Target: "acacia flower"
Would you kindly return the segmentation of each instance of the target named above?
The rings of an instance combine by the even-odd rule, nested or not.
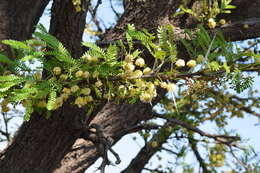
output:
[[[53,69],[53,73],[58,76],[59,75],[61,74],[61,68],[59,67],[54,67]]]
[[[214,29],[216,27],[216,23],[214,19],[213,18],[209,18],[211,19],[208,19],[208,24],[209,28]]]
[[[143,67],[145,64],[145,62],[143,58],[138,58],[135,62],[136,65],[140,67]]]
[[[131,77],[135,78],[139,78],[142,77],[143,74],[141,70],[135,70],[131,75]]]
[[[78,78],[82,77],[83,73],[84,72],[80,70],[75,73],[76,78]]]
[[[134,57],[132,55],[128,54],[128,56],[127,54],[124,61],[128,63],[131,63],[133,61]]]
[[[226,24],[226,23],[225,19],[222,19],[218,22],[222,25]]]
[[[71,87],[71,92],[73,92],[73,93],[79,90],[79,86],[77,85],[75,85]]]
[[[166,88],[168,92],[172,92],[176,91],[176,85],[173,83],[168,83]]]
[[[187,66],[190,68],[192,68],[196,66],[196,61],[194,60],[190,60],[187,62]]]
[[[97,87],[101,87],[103,85],[101,81],[99,79],[96,83],[95,81],[95,86]]]
[[[64,74],[62,74],[61,76],[60,74],[60,79],[64,81],[68,79],[68,75]]]
[[[185,61],[182,59],[178,59],[175,64],[177,67],[184,67],[185,65]]]
[[[135,69],[135,65],[134,67],[133,63],[126,63],[123,67],[124,70],[127,71],[133,71]]]
[[[91,93],[91,89],[89,88],[83,88],[81,91],[81,93],[85,95],[89,95]]]
[[[152,69],[148,67],[146,67],[143,71],[144,76],[145,75],[149,75],[148,74],[152,73]]]
[[[85,71],[82,75],[82,76],[84,79],[88,79],[90,74],[88,71]]]
[[[71,89],[67,88],[63,88],[63,90],[62,91],[66,94],[70,94],[71,93]]]
[[[140,96],[140,101],[144,103],[147,103],[151,102],[153,97],[152,96],[152,95],[146,92],[143,92]]]

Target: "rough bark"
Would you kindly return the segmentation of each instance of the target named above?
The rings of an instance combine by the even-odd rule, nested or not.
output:
[[[25,0],[27,1],[21,0],[10,0],[6,1],[1,1],[0,4],[0,41],[6,39],[25,40],[30,38],[33,31],[34,31],[35,27],[45,8],[49,2],[51,0]],[[10,51],[6,51],[7,47],[0,43],[0,52],[5,51],[10,57],[11,55]]]
[[[1,156],[1,160],[0,164],[1,172],[10,172],[14,173],[19,172],[63,172],[61,173],[71,172],[75,173],[82,172],[95,162],[99,155],[95,147],[91,142],[78,139],[82,129],[73,123],[78,118],[84,117],[83,111],[67,104],[62,108],[54,113],[52,117],[47,120],[35,114],[32,117],[31,121],[22,125],[14,141]],[[123,38],[127,23],[135,24],[136,28],[146,28],[152,31],[156,30],[158,25],[166,23],[172,23],[176,24],[176,22],[171,20],[170,17],[180,2],[172,0],[168,1],[149,0],[143,1],[132,0],[125,3],[126,10],[124,14],[120,19],[117,25],[106,33],[103,40],[115,40]],[[135,105],[107,103],[95,117],[91,123],[94,122],[103,126],[105,131],[105,135],[113,138],[115,142],[126,134],[121,132],[126,128],[135,125],[142,120],[149,119],[151,114],[151,105],[137,103]],[[77,58],[80,54],[79,44],[83,31],[84,13],[76,14],[68,0],[55,0],[52,12],[51,33],[58,37],[72,53]],[[12,16],[7,12],[14,2],[21,2],[18,0],[13,0],[6,2],[0,2],[0,40],[5,39],[15,39],[22,40],[28,38],[33,30],[32,27],[37,21],[43,5],[38,5],[38,11],[33,10],[29,13],[23,5],[30,2],[32,4],[41,2],[47,4],[47,1],[22,1],[19,6],[20,10],[16,10],[17,15]],[[258,9],[256,14],[254,11],[256,6],[245,0],[235,0],[238,6],[247,4],[252,10],[248,10],[244,15],[248,18],[239,18],[240,21],[250,18],[256,18],[260,17]],[[20,20],[31,20],[24,23],[12,22],[20,19],[19,15],[24,17]],[[246,33],[252,30],[245,30],[239,39],[245,39],[249,37],[242,37]],[[238,32],[234,26],[228,35],[232,35],[231,32]],[[19,31],[15,31],[16,27],[10,28],[10,26],[16,26],[19,24]],[[31,26],[22,32],[24,26]],[[237,17],[233,16],[229,18],[231,21]],[[259,5],[260,0],[253,1]],[[260,33],[256,32],[254,36],[259,36]],[[252,25],[252,29],[260,25]],[[238,10],[235,14],[239,14]]]

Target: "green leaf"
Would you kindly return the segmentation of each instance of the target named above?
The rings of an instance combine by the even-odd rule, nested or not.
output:
[[[6,56],[2,54],[0,54],[0,62],[3,63],[9,64],[13,64],[13,61],[12,61]]]
[[[33,112],[33,108],[32,101],[30,100],[26,102],[26,110],[24,118],[25,121],[29,121],[32,113]]]
[[[22,41],[10,40],[3,40],[2,43],[3,43],[12,47],[12,48],[25,50],[30,51],[32,50],[32,48],[23,42]]]
[[[54,106],[55,106],[56,98],[57,96],[56,91],[51,91],[51,94],[50,92],[47,104],[47,110],[53,110]]]

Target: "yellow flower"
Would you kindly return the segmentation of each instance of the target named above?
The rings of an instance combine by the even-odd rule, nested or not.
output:
[[[133,61],[134,57],[132,55],[128,54],[128,56],[127,54],[124,61],[130,63]]]
[[[143,71],[144,76],[145,75],[149,75],[148,74],[152,73],[152,69],[148,67],[146,67]]]
[[[142,77],[143,74],[141,70],[138,70],[134,71],[131,75],[131,77],[135,78],[139,78]]]
[[[93,101],[93,97],[91,96],[88,96],[84,97],[84,102],[88,103],[89,102]]]
[[[89,95],[91,93],[91,89],[89,88],[83,88],[81,91],[81,93],[85,95]]]
[[[196,66],[196,61],[194,60],[190,60],[187,62],[187,66],[190,68],[192,68]]]
[[[76,12],[80,12],[81,11],[81,7],[82,6],[78,5],[75,7]]]
[[[98,71],[94,71],[93,75],[92,73],[93,78],[98,78],[99,74],[99,72]]]
[[[143,58],[138,58],[135,62],[136,65],[140,67],[143,67],[145,64],[145,62]]]
[[[68,79],[68,75],[64,74],[62,74],[61,76],[60,74],[60,79],[64,81]]]
[[[87,54],[85,57],[87,63],[88,62],[95,62],[99,60],[97,58]]]
[[[78,78],[82,77],[83,73],[84,72],[80,70],[75,73],[76,78]]]
[[[124,70],[127,71],[132,71],[136,68],[135,67],[132,63],[126,63],[123,67]]]
[[[214,29],[216,27],[216,23],[214,19],[213,18],[209,18],[211,19],[208,19],[208,24],[209,28]]]
[[[165,82],[160,82],[160,87],[166,89],[167,87],[167,83]]]
[[[204,59],[204,56],[202,55],[198,55],[197,60],[198,63],[202,63]]]
[[[176,91],[176,85],[173,83],[168,83],[166,88],[168,92],[172,92]]]
[[[63,99],[60,97],[59,96],[56,100],[55,104],[54,109],[56,109],[62,106],[63,104]]]
[[[90,74],[88,71],[85,71],[82,75],[82,76],[84,79],[88,79]]]
[[[100,87],[103,85],[101,81],[99,79],[96,83],[95,81],[95,86]]]
[[[144,103],[147,103],[151,102],[153,97],[152,96],[152,95],[146,92],[143,92],[140,96],[140,101]]]
[[[85,105],[85,102],[83,97],[77,97],[75,100],[74,104],[75,104],[80,108]]]
[[[131,88],[129,93],[131,97],[132,96],[136,96],[138,92],[138,89],[136,88]]]
[[[73,93],[79,90],[79,86],[75,85],[71,87],[71,92],[73,92]]]
[[[53,69],[53,73],[58,76],[59,75],[61,74],[61,68],[59,67],[54,67]]]
[[[67,94],[70,94],[71,93],[71,89],[67,88],[63,88],[63,90],[62,91]]]
[[[184,67],[185,65],[185,61],[182,59],[178,59],[175,64],[177,67]]]
[[[156,89],[154,84],[150,82],[147,84],[148,91],[149,90],[155,90]]]
[[[218,22],[222,25],[226,24],[226,23],[225,19],[222,19]]]
[[[66,94],[64,93],[59,96],[61,97],[63,101],[65,101],[69,98],[69,94]]]

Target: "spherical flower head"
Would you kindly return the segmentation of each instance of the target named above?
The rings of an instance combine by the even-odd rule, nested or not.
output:
[[[176,85],[173,83],[168,83],[166,88],[168,92],[172,92],[176,91]]]
[[[59,67],[54,67],[53,70],[54,75],[58,75],[57,76],[61,74],[61,68]]]
[[[196,66],[196,61],[194,60],[190,60],[187,62],[187,66],[190,68],[192,68]]]
[[[145,75],[149,75],[148,74],[152,73],[152,69],[148,67],[146,67],[143,71],[144,76]]]
[[[151,102],[153,97],[152,96],[152,95],[146,92],[143,92],[140,96],[140,101],[144,103],[147,103]]]
[[[87,96],[85,97],[84,98],[84,102],[89,103],[87,102],[92,102],[93,101],[93,97],[91,96]]]
[[[62,91],[66,94],[70,94],[71,93],[71,89],[67,88],[63,88],[63,90]]]
[[[68,79],[68,75],[64,74],[62,74],[61,76],[60,74],[60,79],[64,81]]]
[[[75,104],[80,108],[85,105],[84,98],[82,97],[77,97],[75,100],[74,104]]]
[[[153,141],[151,144],[152,147],[154,148],[158,147],[158,142],[157,141]]]
[[[98,78],[99,74],[99,72],[98,71],[94,71],[92,75],[93,78]]]
[[[129,92],[129,95],[132,96],[132,97],[137,95],[138,91],[138,89],[136,88],[131,88]]]
[[[95,86],[97,87],[101,87],[103,85],[101,81],[99,79],[96,83],[95,81]]]
[[[126,71],[130,71],[130,72],[134,70],[135,69],[135,65],[134,67],[133,63],[126,63],[125,65],[124,63],[123,69]]]
[[[141,70],[136,70],[132,73],[131,77],[136,78],[141,78],[143,74]]]
[[[88,79],[90,74],[88,71],[85,71],[82,75],[82,76],[84,79]]]
[[[177,67],[184,67],[185,65],[185,61],[182,59],[178,59],[175,64]]]
[[[97,62],[98,60],[98,58],[92,56],[87,54],[85,57],[87,63],[88,62]]]
[[[145,64],[145,62],[143,58],[138,58],[135,62],[136,65],[140,67],[143,67]]]
[[[225,19],[222,19],[218,22],[222,25],[225,25],[226,23]]]
[[[197,60],[198,63],[202,63],[204,59],[204,56],[202,55],[198,55]]]
[[[131,63],[133,61],[134,57],[132,55],[128,54],[128,56],[127,54],[124,61],[128,63]]]
[[[155,90],[156,89],[155,85],[151,82],[150,81],[147,85],[148,90]]]
[[[82,77],[83,73],[84,72],[80,70],[75,73],[76,78],[78,78]]]
[[[209,18],[211,19],[208,19],[208,24],[209,28],[214,29],[216,27],[216,23],[214,19],[213,18]]]
[[[89,95],[91,93],[91,89],[89,88],[83,88],[81,91],[81,93],[85,95]]]
[[[62,106],[63,104],[63,99],[60,97],[58,97],[55,102],[54,110],[55,109],[56,109]]]
[[[78,85],[75,85],[71,87],[71,92],[75,93],[76,92],[80,89]]]
[[[164,89],[168,88],[167,87],[167,83],[165,82],[160,82],[160,87]]]

